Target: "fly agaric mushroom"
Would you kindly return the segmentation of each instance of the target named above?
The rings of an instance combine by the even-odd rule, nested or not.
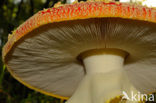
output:
[[[106,3],[102,1],[92,1],[90,2],[85,2],[63,5],[41,11],[34,15],[15,30],[12,35],[9,36],[9,39],[3,49],[3,60],[12,76],[25,85],[30,88],[45,94],[65,99],[71,98],[66,103],[103,103],[110,99],[123,94],[122,91],[126,91],[130,96],[130,91],[145,93],[154,92],[156,87],[156,28],[156,9],[149,8],[142,6],[133,4],[112,2]]]

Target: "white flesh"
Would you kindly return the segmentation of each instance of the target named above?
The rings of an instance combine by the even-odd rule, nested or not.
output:
[[[68,103],[103,103],[117,96],[118,96],[122,95],[122,91],[125,91],[129,96],[130,98],[130,91],[137,92],[136,89],[134,89],[132,85],[129,81],[123,69],[124,63],[124,57],[118,55],[112,54],[99,54],[101,55],[96,55],[90,56],[84,59],[83,61],[86,71],[86,75],[75,92],[72,96],[67,102]],[[131,101],[130,103],[132,103]]]

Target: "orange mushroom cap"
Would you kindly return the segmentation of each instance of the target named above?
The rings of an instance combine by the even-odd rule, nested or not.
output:
[[[156,9],[144,7],[144,6],[132,4],[124,3],[117,3],[113,2],[107,3],[99,1],[95,2],[85,2],[73,4],[63,5],[59,6],[61,7],[54,8],[50,8],[40,11],[30,18],[16,29],[11,36],[6,44],[3,49],[3,59],[5,59],[5,57],[11,49],[15,43],[16,42],[21,38],[26,35],[33,30],[38,27],[49,23],[59,22],[64,21],[82,19],[92,18],[112,17],[116,17],[128,19],[140,20],[152,22],[156,23]]]

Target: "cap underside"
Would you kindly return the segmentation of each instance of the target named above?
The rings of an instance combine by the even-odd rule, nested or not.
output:
[[[156,85],[156,77],[155,79],[156,71],[156,24],[148,22],[143,21],[126,19],[116,18],[93,18],[91,19],[77,20],[60,22],[56,23],[50,23],[39,27],[35,29],[20,40],[16,44],[7,57],[7,61],[6,63],[10,71],[14,77],[30,88],[34,89],[43,93],[47,93],[49,95],[53,94],[56,95],[60,95],[65,98],[71,96],[77,87],[79,83],[84,76],[85,75],[85,71],[82,64],[77,60],[77,56],[81,53],[88,50],[92,49],[109,48],[115,48],[120,49],[126,51],[130,54],[126,59],[124,68],[129,78],[136,88],[142,92],[147,93],[155,91]]]

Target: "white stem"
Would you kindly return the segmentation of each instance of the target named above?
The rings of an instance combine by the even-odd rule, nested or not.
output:
[[[71,4],[77,0],[66,0],[67,5],[68,4]]]
[[[88,56],[83,59],[83,61],[86,71],[86,75],[84,79],[81,82],[79,86],[73,95],[67,102],[68,103],[103,103],[112,98],[122,95],[122,92],[125,91],[129,96],[131,90],[135,90],[136,91],[130,83],[123,69],[125,54],[127,54],[122,51],[118,51],[118,53],[112,53],[112,50],[109,54],[109,51],[107,51],[100,54]]]

